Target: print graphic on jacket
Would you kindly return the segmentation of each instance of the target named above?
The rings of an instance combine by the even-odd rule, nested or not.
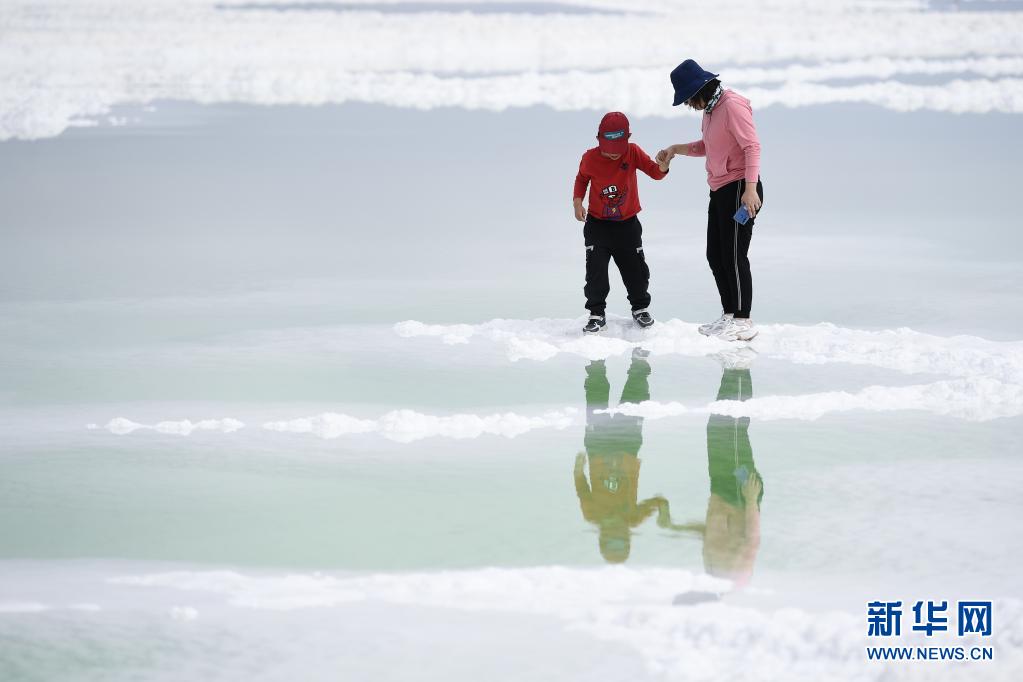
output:
[[[602,217],[605,219],[621,219],[621,207],[624,203],[628,194],[628,188],[619,189],[617,185],[611,184],[601,189],[600,194],[601,200],[603,204],[603,212]]]

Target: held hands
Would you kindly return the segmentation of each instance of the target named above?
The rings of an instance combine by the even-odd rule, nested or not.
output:
[[[653,499],[657,501],[657,525],[661,527],[669,527],[671,524],[671,515],[669,502],[663,496],[657,495]]]
[[[576,220],[581,222],[585,222],[586,218],[586,210],[583,206],[582,199],[576,197],[573,201],[574,213]]]
[[[655,162],[660,166],[662,171],[665,171],[670,163],[671,159],[676,155],[675,146],[673,145],[661,150],[655,155]]]

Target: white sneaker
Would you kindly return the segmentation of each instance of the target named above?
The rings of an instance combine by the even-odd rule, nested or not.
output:
[[[716,336],[733,317],[733,315],[723,313],[719,318],[712,322],[700,325],[697,331],[706,336]]]
[[[727,324],[716,334],[717,338],[728,341],[750,341],[759,333],[749,318],[733,318],[728,320]]]

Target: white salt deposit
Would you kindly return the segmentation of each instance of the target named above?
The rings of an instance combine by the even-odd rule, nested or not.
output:
[[[310,434],[325,439],[334,439],[350,435],[375,433],[394,441],[406,443],[432,437],[441,437],[459,439],[477,438],[484,435],[495,435],[512,438],[534,430],[548,428],[563,429],[574,423],[579,412],[576,408],[568,407],[558,410],[550,410],[534,417],[508,412],[483,415],[471,414],[432,415],[404,409],[390,411],[375,419],[363,419],[340,413],[327,412],[312,416],[264,422],[263,430],[285,433]],[[123,417],[112,418],[103,428],[116,435],[126,435],[145,430],[161,433],[187,436],[198,431],[232,433],[244,427],[244,423],[236,419],[208,419],[197,421],[161,421],[154,424],[142,424]],[[92,430],[101,428],[95,424],[87,424],[86,428]]]
[[[154,424],[142,424],[123,417],[112,418],[103,428],[117,435],[126,435],[141,430],[150,430],[162,433],[188,436],[197,431],[210,431],[226,433],[232,433],[244,427],[244,423],[238,420],[229,418],[223,419],[206,419],[195,422],[189,420],[173,421],[161,421]],[[86,428],[95,429],[98,425],[90,424]]]
[[[917,410],[974,421],[984,421],[1023,414],[1023,386],[1003,383],[982,377],[965,380],[943,381],[925,385],[897,387],[871,386],[855,393],[836,391],[789,396],[779,395],[752,398],[746,401],[726,400],[712,402],[704,406],[686,406],[676,402],[646,401],[634,404],[624,403],[615,408],[600,412],[619,413],[652,419],[695,414],[720,414],[735,417],[749,417],[761,420],[795,419],[814,420],[828,414],[858,410],[874,412]]]
[[[926,373],[962,377],[984,376],[1006,382],[1023,382],[1023,342],[996,342],[969,336],[943,337],[914,331],[907,328],[873,331],[842,328],[826,322],[814,325],[758,325],[761,334],[748,345],[760,355],[802,364],[844,363],[879,367],[909,374]],[[509,359],[547,360],[562,352],[590,359],[603,359],[641,347],[655,354],[670,354],[694,357],[713,356],[736,348],[737,344],[699,335],[696,324],[674,319],[663,321],[646,330],[639,329],[630,319],[609,315],[606,331],[585,337],[580,332],[584,319],[493,320],[475,325],[453,325],[464,342],[496,343],[503,346]],[[445,325],[432,325],[428,334],[418,332],[420,323],[402,322],[395,326],[396,333],[407,338],[427,336],[443,338],[447,332]]]
[[[389,412],[374,420],[357,419],[345,414],[329,413],[291,420],[267,422],[263,426],[265,430],[293,433],[309,433],[325,439],[332,439],[351,434],[376,433],[394,441],[406,443],[431,437],[443,437],[459,439],[476,438],[485,435],[498,435],[511,438],[536,429],[549,428],[563,429],[572,424],[578,411],[573,408],[565,408],[530,417],[513,413],[500,413],[488,415],[462,414],[442,416],[425,414],[410,410],[397,410]]]
[[[153,592],[154,597],[168,591],[188,593],[193,599],[206,598],[235,608],[294,612],[309,609],[343,609],[355,602],[431,607],[479,614],[481,628],[490,614],[502,612],[530,614],[558,619],[569,629],[589,634],[608,642],[630,646],[642,656],[650,672],[658,679],[717,680],[742,675],[755,668],[758,680],[886,680],[917,679],[913,666],[885,667],[866,660],[865,614],[833,610],[812,611],[791,607],[768,611],[738,605],[726,598],[731,584],[711,577],[674,569],[607,567],[597,569],[556,567],[510,569],[492,568],[459,571],[341,576],[318,574],[252,575],[231,571],[181,571],[112,577],[108,584]],[[1023,663],[1023,645],[1014,631],[1023,612],[1020,601],[996,598],[994,606],[999,624],[990,638],[964,637],[955,640],[957,646],[994,646],[998,660],[998,678]],[[929,646],[935,642],[908,630],[897,642],[900,646]],[[676,605],[677,596],[695,594],[708,596],[710,601],[690,606]]]
[[[601,12],[536,12],[511,2],[504,12],[478,11],[473,3],[427,4],[425,13],[414,11],[415,1],[398,5],[348,4],[347,11],[332,11],[328,3],[275,2],[261,9],[256,3],[149,0],[84,0],[72,3],[49,0],[20,0],[0,4],[0,139],[53,137],[73,125],[125,124],[125,116],[111,117],[112,106],[145,105],[163,99],[209,103],[235,102],[265,105],[365,102],[426,109],[443,106],[493,110],[542,104],[560,110],[624,110],[635,116],[688,115],[671,105],[667,74],[684,56],[695,56],[750,97],[755,107],[802,106],[833,102],[864,102],[900,111],[923,109],[959,112],[1023,112],[1023,12],[929,12],[924,2],[721,1],[697,6],[663,0],[631,3],[569,2],[574,8],[612,10],[617,34],[644,36],[606,49],[608,15]],[[720,40],[723,26],[756,25],[739,40]],[[679,26],[685,26],[685,51],[679,52]]]
[[[651,418],[713,413],[769,419],[815,419],[830,413],[857,410],[878,411],[917,410],[978,421],[1023,415],[1023,342],[996,342],[969,336],[940,337],[907,329],[868,331],[842,328],[826,323],[814,325],[760,325],[760,335],[751,343],[738,346],[756,350],[756,355],[802,364],[842,363],[873,366],[909,374],[938,374],[953,379],[906,387],[871,386],[854,393],[839,391],[792,396],[765,396],[742,402],[723,401],[697,406],[649,401],[638,405],[622,405],[612,411]],[[692,356],[728,356],[738,345],[698,334],[697,325],[675,319],[661,322],[643,331],[626,318],[609,317],[606,331],[589,337],[580,334],[581,319],[494,320],[476,325],[453,325],[461,343],[495,343],[503,347],[508,359],[545,361],[563,352],[594,360],[618,355],[640,347],[653,353]],[[399,336],[446,338],[448,326],[405,322],[394,327]]]
[[[652,329],[640,330],[627,318],[609,317],[607,330],[599,335],[582,336],[579,319],[493,320],[479,324],[433,325],[410,320],[396,324],[393,331],[405,339],[435,339],[443,345],[497,344],[510,360],[544,361],[563,353],[594,360],[622,354],[641,347],[657,354],[728,358],[740,346],[751,357],[768,357],[799,364],[841,363],[872,366],[908,374],[945,375],[946,379],[908,386],[871,386],[852,392],[840,390],[799,395],[767,395],[742,402],[720,401],[696,405],[655,401],[621,405],[609,411],[655,419],[682,415],[715,413],[769,420],[786,419],[814,420],[828,414],[857,410],[876,412],[912,410],[976,421],[1023,415],[1023,342],[996,342],[969,336],[942,337],[905,329],[872,331],[849,329],[826,323],[805,326],[784,324],[760,326],[760,334],[751,344],[732,344],[698,334],[697,325],[675,319],[658,322]],[[579,409],[567,407],[532,416],[515,413],[430,415],[407,409],[394,410],[372,419],[334,412],[263,422],[263,430],[285,433],[310,434],[326,440],[360,434],[377,434],[402,444],[432,437],[464,439],[495,435],[511,438],[539,429],[568,427],[579,420]],[[118,416],[101,428],[121,436],[142,430],[186,436],[198,431],[232,433],[244,427],[244,422],[230,418],[140,423]],[[85,427],[98,430],[97,423]]]

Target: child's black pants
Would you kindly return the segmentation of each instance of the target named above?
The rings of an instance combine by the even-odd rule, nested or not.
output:
[[[706,256],[715,280],[724,313],[732,313],[737,318],[749,318],[752,298],[752,281],[748,253],[755,219],[750,219],[745,225],[741,225],[733,219],[741,204],[741,197],[746,187],[746,180],[738,180],[711,192],[708,210],[707,246]],[[757,192],[763,202],[763,184],[758,180]]]
[[[610,289],[608,270],[610,260],[614,259],[622,278],[633,311],[649,307],[651,299],[648,290],[650,272],[643,252],[641,223],[636,216],[620,221],[601,220],[591,216],[586,219],[583,232],[586,251],[586,281],[584,289],[586,307],[591,314],[604,316],[606,299]]]

